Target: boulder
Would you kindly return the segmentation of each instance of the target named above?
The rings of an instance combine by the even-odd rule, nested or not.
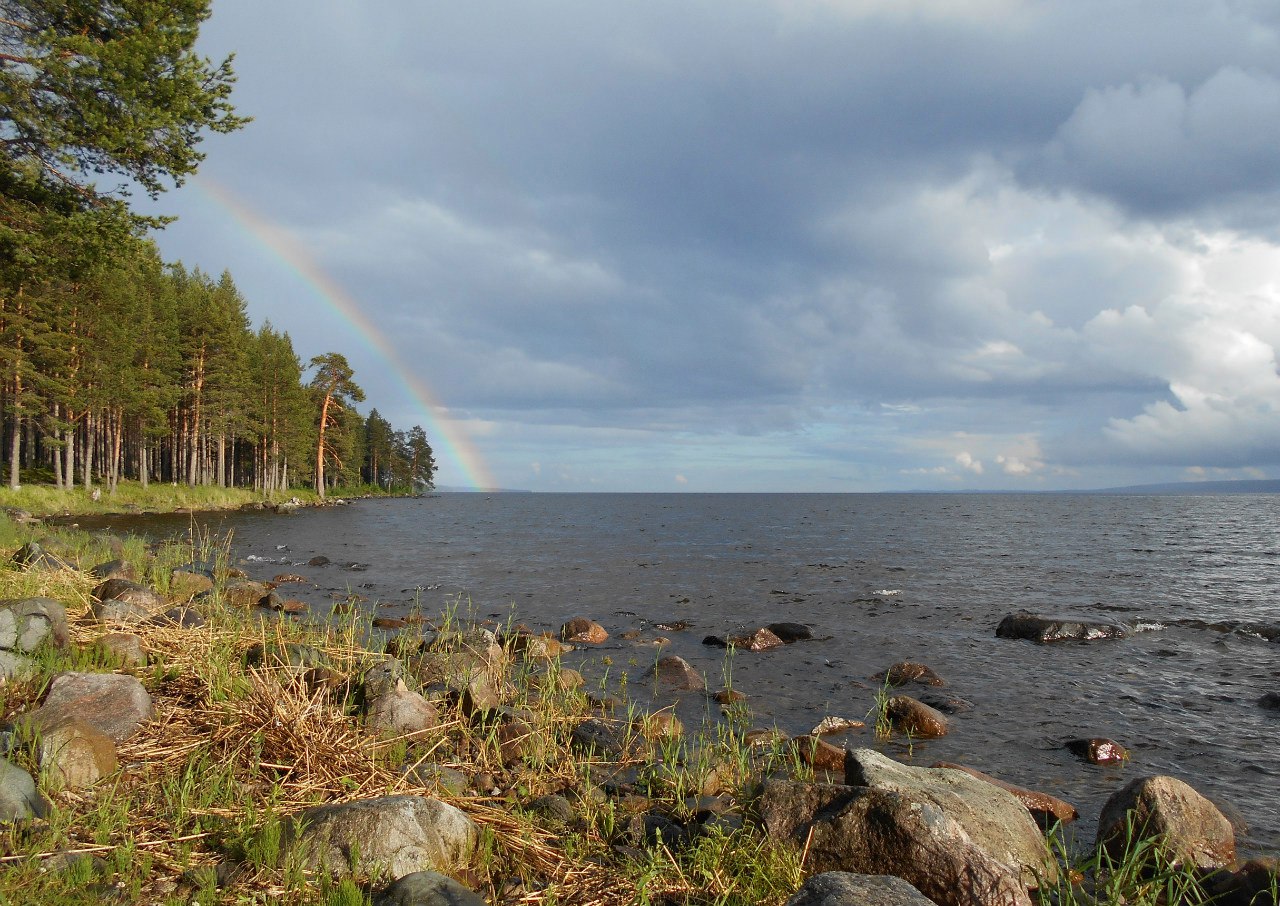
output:
[[[898,792],[917,802],[932,802],[965,829],[967,837],[1002,863],[1015,866],[1027,886],[1035,886],[1037,878],[1056,878],[1056,863],[1045,847],[1043,835],[1022,803],[1009,792],[961,772],[945,769],[918,768],[899,763],[871,749],[861,748],[851,752],[846,762],[846,783],[853,786]]]
[[[397,878],[419,871],[454,871],[464,866],[474,850],[479,836],[476,826],[462,811],[438,800],[404,794],[305,809],[286,830],[286,850],[299,853],[304,867],[326,871],[334,875],[347,875],[352,872]]]
[[[361,678],[361,691],[364,701],[368,702],[403,685],[403,678],[405,674],[403,663],[395,658],[386,658],[367,668]]]
[[[181,570],[175,570],[171,573],[168,587],[170,599],[180,602],[189,602],[199,595],[211,592],[214,586],[212,577],[202,572],[197,572]]]
[[[594,754],[605,757],[616,757],[623,752],[625,740],[623,734],[616,722],[595,718],[588,718],[577,725],[571,733],[570,744],[578,752],[589,755]]]
[[[1067,823],[1076,820],[1078,813],[1075,807],[1065,801],[1046,793],[1030,790],[1011,784],[969,767],[946,762],[937,762],[930,767],[957,770],[983,781],[994,785],[1011,793],[1022,803],[1042,827],[1048,827],[1057,822]]]
[[[784,646],[785,642],[768,628],[764,627],[738,630],[728,636],[726,640],[727,647],[754,652],[764,651]]]
[[[90,613],[97,622],[105,626],[126,627],[133,627],[152,622],[155,616],[151,609],[143,605],[125,600],[108,599],[101,601],[95,601],[91,604]]]
[[[109,579],[94,588],[91,594],[98,602],[117,601],[134,604],[151,612],[163,610],[170,603],[156,591],[137,582],[124,579]]]
[[[1115,741],[1105,738],[1091,738],[1087,739],[1074,739],[1066,742],[1065,747],[1078,757],[1097,765],[1119,764],[1129,760],[1130,755],[1127,749]]]
[[[667,691],[705,691],[706,687],[705,679],[685,660],[677,655],[668,655],[658,660],[651,670],[658,686]]]
[[[75,566],[62,557],[50,551],[46,550],[37,542],[30,542],[21,546],[15,553],[12,559],[13,563],[22,568],[29,569],[74,570]]]
[[[512,637],[511,642],[512,651],[530,660],[550,660],[560,657],[563,653],[573,650],[572,645],[568,645],[548,636],[522,633]]]
[[[1031,906],[1027,885],[1036,881],[1023,866],[1004,862],[981,846],[950,813],[928,798],[916,798],[889,789],[767,780],[757,806],[768,835],[774,840],[787,840],[806,851],[806,866],[816,872],[841,872],[896,876],[906,881],[939,906]],[[1040,834],[1027,814],[1014,800],[1020,819],[1030,825],[1038,839]],[[1040,862],[1050,861],[1042,841]]]
[[[559,634],[561,639],[568,642],[597,644],[606,641],[609,637],[609,633],[597,622],[584,617],[575,617],[566,622],[562,627]]]
[[[67,646],[69,634],[65,611],[61,604],[49,598],[0,599],[0,649],[23,652],[32,652],[47,640],[60,649]]]
[[[1229,865],[1235,860],[1234,833],[1230,822],[1213,803],[1184,782],[1170,776],[1152,776],[1134,780],[1112,795],[1105,803],[1099,818],[1097,844],[1118,860],[1133,843],[1155,838],[1178,863],[1202,869],[1214,869]]]
[[[906,661],[893,664],[883,672],[877,675],[875,679],[889,686],[900,686],[909,683],[917,683],[929,686],[938,687],[944,686],[945,682],[932,668],[920,663]]]
[[[417,734],[440,725],[441,719],[437,709],[421,695],[410,691],[401,680],[396,686],[369,701],[367,706],[366,725],[373,732],[386,732],[397,736]]]
[[[931,689],[922,690],[916,697],[919,701],[945,714],[951,715],[971,711],[975,708],[973,703],[961,697]]]
[[[798,891],[786,901],[785,906],[934,906],[933,902],[908,882],[900,878],[888,875],[870,875],[845,872],[826,872],[809,877]]]
[[[103,655],[107,662],[115,666],[131,668],[147,666],[148,656],[142,637],[134,633],[122,632],[115,632],[103,636],[96,641],[95,646]]]
[[[0,822],[20,821],[35,818],[43,818],[48,814],[49,808],[47,801],[41,796],[31,775],[7,760],[0,759]]]
[[[949,729],[949,724],[945,715],[912,697],[904,695],[890,697],[886,704],[886,715],[894,727],[900,731],[918,738],[938,738],[946,735]]]
[[[11,680],[20,680],[29,678],[36,673],[36,662],[31,659],[10,651],[0,650],[0,683]]]
[[[269,594],[270,590],[265,584],[250,580],[240,579],[230,579],[222,586],[221,593],[223,602],[228,606],[249,609],[255,607]]]
[[[453,879],[432,871],[420,871],[401,877],[372,899],[373,906],[485,906],[485,899]]]
[[[89,570],[91,576],[101,581],[112,579],[120,579],[137,582],[140,577],[138,570],[132,563],[121,559],[114,559],[98,565]]]
[[[859,729],[865,726],[864,721],[829,715],[823,718],[809,733],[814,736],[831,735],[845,733],[855,729]]]
[[[177,606],[169,609],[149,620],[149,624],[186,629],[198,629],[206,626],[206,621],[200,613],[191,607],[183,606]]]
[[[64,673],[55,677],[41,706],[28,714],[26,718],[39,730],[69,719],[78,719],[104,734],[117,744],[129,738],[152,713],[151,697],[139,681],[132,676],[102,673]]]
[[[810,640],[814,638],[813,628],[805,624],[793,622],[777,622],[769,624],[766,628],[785,643],[789,644],[799,641]]]
[[[115,772],[119,766],[115,743],[110,738],[84,721],[73,718],[66,718],[42,725],[38,734],[37,757],[41,770],[58,788],[83,789],[93,785],[105,776]]]
[[[847,750],[841,747],[837,747],[813,736],[800,736],[791,741],[798,759],[816,770],[844,773]]]
[[[1084,618],[1069,616],[1043,616],[1020,610],[1005,617],[998,626],[996,632],[997,637],[1030,640],[1041,644],[1060,641],[1087,641],[1123,638],[1129,634],[1129,627],[1118,621],[1100,617]]]
[[[246,666],[279,669],[290,672],[301,673],[325,666],[326,657],[318,649],[298,643],[283,643],[274,642],[268,645],[256,643],[247,648],[242,657]]]

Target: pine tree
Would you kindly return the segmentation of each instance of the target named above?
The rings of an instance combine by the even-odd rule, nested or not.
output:
[[[332,352],[312,358],[310,367],[317,369],[310,386],[318,399],[318,414],[315,465],[315,486],[318,495],[323,499],[326,491],[325,474],[326,461],[331,460],[341,469],[341,444],[334,440],[333,433],[342,434],[343,425],[338,416],[349,407],[351,403],[363,401],[364,395],[363,390],[353,382],[353,372],[345,357],[338,353]]]

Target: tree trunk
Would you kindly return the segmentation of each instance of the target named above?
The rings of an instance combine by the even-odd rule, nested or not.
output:
[[[20,464],[22,425],[22,420],[19,416],[15,415],[12,421],[12,432],[9,467],[9,486],[11,490],[18,491],[20,484]]]

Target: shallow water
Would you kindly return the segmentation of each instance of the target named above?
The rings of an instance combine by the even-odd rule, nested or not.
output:
[[[645,699],[650,693],[642,676],[657,656],[657,635],[720,686],[726,668],[760,723],[804,733],[828,714],[862,719],[873,704],[876,673],[898,660],[925,661],[947,680],[947,690],[973,702],[944,739],[878,744],[868,729],[831,741],[876,746],[919,765],[951,760],[1066,798],[1082,811],[1077,833],[1089,839],[1105,797],[1133,778],[1152,773],[1174,774],[1216,800],[1247,829],[1237,840],[1246,853],[1280,850],[1280,715],[1256,705],[1263,692],[1280,691],[1280,646],[1248,634],[1178,625],[1186,620],[1280,622],[1280,496],[903,495],[653,495],[449,494],[425,499],[370,501],[290,515],[236,514],[212,518],[209,527],[233,531],[235,552],[255,579],[297,571],[316,585],[284,587],[322,612],[334,596],[360,592],[385,616],[403,613],[416,604],[431,614],[462,599],[480,616],[504,620],[511,614],[536,629],[552,629],[576,614],[597,618],[616,638],[586,656],[588,676],[626,674],[629,694]],[[1119,618],[1145,629],[1125,640],[1042,646],[994,637],[999,619],[1017,608]],[[739,623],[808,623],[822,639],[728,659],[700,640]],[[1110,736],[1131,749],[1130,764],[1100,768],[1077,760],[1061,744],[1078,736]],[[116,520],[117,525],[152,536],[170,536],[190,529],[190,516]],[[685,725],[709,712],[698,695],[680,704]],[[685,631],[656,631],[653,622],[690,620]],[[641,629],[639,642],[616,641],[619,631]],[[300,565],[322,553],[334,562],[319,568]]]

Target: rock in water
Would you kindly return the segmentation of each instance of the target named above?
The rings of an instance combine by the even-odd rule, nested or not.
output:
[[[1078,757],[1097,765],[1119,764],[1129,760],[1130,755],[1127,749],[1115,741],[1106,738],[1071,739],[1065,744],[1066,748]]]
[[[947,762],[939,762],[932,765],[933,768],[942,768],[961,771],[971,776],[992,784],[1011,793],[1023,804],[1042,827],[1047,827],[1056,822],[1068,823],[1078,818],[1078,811],[1070,804],[1049,794],[1027,789],[1010,784],[972,768]]]
[[[890,697],[886,705],[886,714],[894,727],[900,731],[919,738],[938,738],[946,735],[949,729],[949,722],[943,714],[912,697],[903,695]]]
[[[597,644],[604,642],[609,638],[609,633],[596,621],[583,617],[575,617],[566,622],[561,628],[560,636],[563,641],[570,642]]]
[[[1019,611],[1005,617],[998,626],[996,632],[997,637],[1030,640],[1041,644],[1060,641],[1087,641],[1124,638],[1129,632],[1129,627],[1118,621],[1102,618],[1084,618],[1036,615],[1026,611]]]
[[[661,688],[668,691],[706,691],[705,679],[687,661],[676,655],[669,655],[658,660],[653,669],[653,674]]]

